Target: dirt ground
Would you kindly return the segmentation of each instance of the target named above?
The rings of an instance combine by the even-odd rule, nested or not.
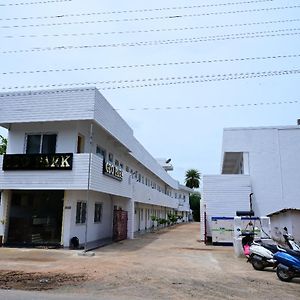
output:
[[[199,223],[184,224],[139,236],[138,238],[117,243],[95,250],[95,256],[89,257],[78,256],[78,251],[64,250],[14,249],[0,248],[0,288],[10,289],[46,290],[57,293],[75,293],[79,298],[88,295],[92,296],[113,297],[117,299],[258,299],[300,299],[300,279],[294,279],[290,284],[279,281],[274,270],[255,271],[245,259],[235,257],[231,247],[206,246],[198,241],[199,237]]]

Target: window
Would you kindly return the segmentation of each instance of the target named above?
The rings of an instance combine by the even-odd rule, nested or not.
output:
[[[55,134],[27,134],[26,141],[26,154],[48,154],[55,153],[56,151],[56,143],[57,135]]]
[[[96,150],[96,155],[103,158],[105,161],[106,157],[106,150],[101,147],[97,145]]]
[[[109,153],[108,159],[112,164],[113,162],[113,154],[111,153]]]
[[[76,224],[84,224],[86,221],[86,202],[80,201],[77,202],[76,211]]]
[[[83,153],[84,151],[84,136],[80,134],[78,134],[77,141],[77,153]]]
[[[102,214],[103,204],[101,203],[95,203],[94,218],[94,223],[100,223],[102,220]]]

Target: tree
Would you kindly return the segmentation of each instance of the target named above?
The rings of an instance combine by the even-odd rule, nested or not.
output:
[[[193,220],[197,222],[201,221],[200,220],[200,206],[201,194],[199,192],[195,192],[190,195],[189,198],[190,209],[192,209],[193,213]]]
[[[5,138],[1,135],[0,136],[0,155],[2,155],[6,153],[7,145],[7,139]]]
[[[200,182],[200,177],[201,175],[199,171],[195,169],[190,169],[186,171],[185,178],[185,182],[187,187],[192,188],[199,188]]]

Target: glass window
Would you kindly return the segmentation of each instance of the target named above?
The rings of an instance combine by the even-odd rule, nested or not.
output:
[[[76,211],[76,224],[84,224],[86,221],[86,202],[80,201],[77,202]]]
[[[28,154],[39,154],[40,152],[41,135],[27,135],[27,139],[26,152]]]
[[[39,153],[47,154],[51,154],[56,152],[56,143],[57,135],[55,134],[29,134],[27,135],[26,144],[26,153],[29,154],[41,154]]]
[[[96,150],[96,155],[103,158],[105,161],[106,157],[106,150],[101,147],[97,145]]]
[[[56,134],[44,134],[42,137],[42,153],[45,154],[52,154],[56,152]]]
[[[94,219],[94,223],[100,223],[102,220],[102,214],[103,204],[101,203],[95,203]]]

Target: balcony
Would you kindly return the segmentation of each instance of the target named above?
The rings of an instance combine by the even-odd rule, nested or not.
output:
[[[153,205],[168,207],[178,209],[179,205],[178,199],[171,198],[171,197],[157,190],[138,182],[134,181],[133,182],[133,197],[134,201],[139,202],[145,203]]]
[[[15,189],[40,190],[44,189],[53,190],[87,190],[88,182],[89,153],[84,153],[82,154],[73,154],[73,162],[71,170],[58,169],[48,170],[24,170],[2,171],[3,156],[0,156],[0,183],[1,189]],[[125,171],[124,173],[122,181],[116,180],[103,174],[103,159],[93,154],[92,153],[90,180],[90,189],[96,191],[131,198],[132,190],[129,180],[129,175]]]

